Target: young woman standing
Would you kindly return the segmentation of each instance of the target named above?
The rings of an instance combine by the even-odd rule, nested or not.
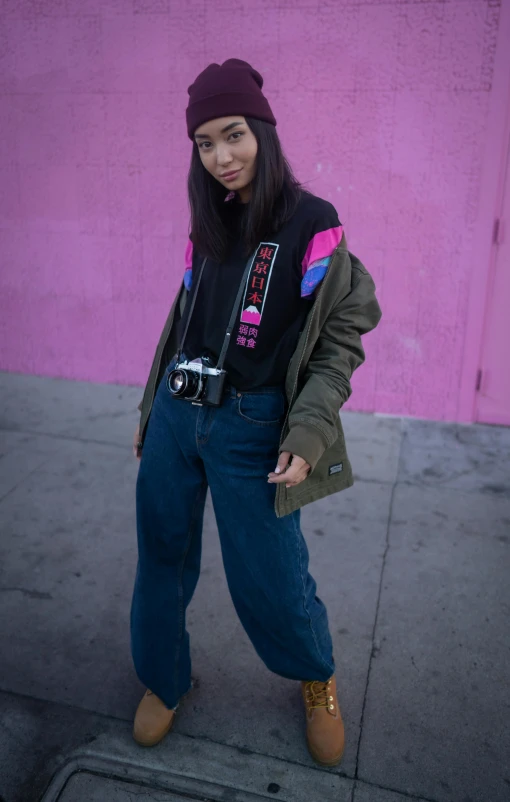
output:
[[[326,610],[308,570],[308,550],[300,528],[300,506],[353,484],[338,411],[351,392],[350,375],[365,359],[360,337],[378,324],[381,315],[372,278],[349,249],[334,205],[302,189],[282,154],[274,117],[262,91],[263,77],[245,61],[230,58],[221,65],[210,64],[188,89],[187,130],[193,144],[188,183],[191,225],[183,282],[163,330],[143,398],[133,450],[141,460],[136,488],[138,560],[131,610],[131,646],[136,673],[147,689],[135,714],[133,736],[142,745],[156,745],[172,727],[179,700],[191,690],[190,644],[184,616],[199,577],[203,513],[207,487],[211,492],[229,590],[242,624],[264,665],[280,676],[301,682],[308,748],[316,761],[329,767],[340,762],[344,748],[344,730],[336,692],[333,651]]]

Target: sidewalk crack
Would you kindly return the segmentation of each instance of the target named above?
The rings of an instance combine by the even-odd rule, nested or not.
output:
[[[373,661],[380,649],[380,646],[376,639],[376,634],[378,622],[384,575],[387,557],[390,547],[390,528],[393,515],[393,507],[396,489],[399,483],[398,479],[400,474],[404,428],[402,420],[401,421],[401,435],[399,444],[398,465],[395,479],[392,486],[386,528],[385,546],[382,559],[375,613],[372,634],[370,654],[363,699],[359,733],[356,753],[353,790],[353,799],[359,777],[359,763],[361,746],[368,694]]]

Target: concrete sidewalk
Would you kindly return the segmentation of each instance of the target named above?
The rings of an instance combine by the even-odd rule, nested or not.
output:
[[[343,412],[348,447],[357,480],[353,488],[304,508],[301,520],[311,553],[311,568],[328,609],[335,646],[340,699],[346,724],[347,748],[341,767],[322,771],[306,752],[299,685],[270,674],[257,658],[236,617],[226,588],[214,519],[209,501],[204,533],[203,571],[189,614],[196,688],[181,708],[174,732],[154,749],[139,748],[131,738],[132,717],[144,689],[135,676],[129,652],[129,608],[136,564],[135,487],[138,465],[130,450],[141,389],[0,373],[0,453],[0,643],[0,799],[4,802],[96,802],[214,800],[241,802],[274,799],[286,802],[507,802],[510,798],[509,666],[510,544],[510,430],[498,427],[448,425]]]

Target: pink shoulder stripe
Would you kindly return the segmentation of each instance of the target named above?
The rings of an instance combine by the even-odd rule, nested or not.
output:
[[[302,274],[304,275],[311,264],[316,261],[324,258],[330,255],[340,242],[342,237],[343,228],[341,225],[318,233],[311,239],[308,246],[304,257],[302,261]]]
[[[193,245],[190,239],[188,238],[185,254],[185,269],[191,269],[192,265]]]

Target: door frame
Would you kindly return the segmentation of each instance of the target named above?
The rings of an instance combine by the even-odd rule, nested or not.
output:
[[[471,423],[476,421],[477,391],[476,386],[483,353],[486,314],[490,296],[490,289],[495,268],[495,249],[493,245],[494,220],[500,215],[505,180],[502,171],[510,141],[510,41],[510,3],[501,2],[492,88],[490,95],[485,144],[482,163],[478,212],[474,228],[468,307],[466,320],[463,355],[456,419],[460,422]]]

